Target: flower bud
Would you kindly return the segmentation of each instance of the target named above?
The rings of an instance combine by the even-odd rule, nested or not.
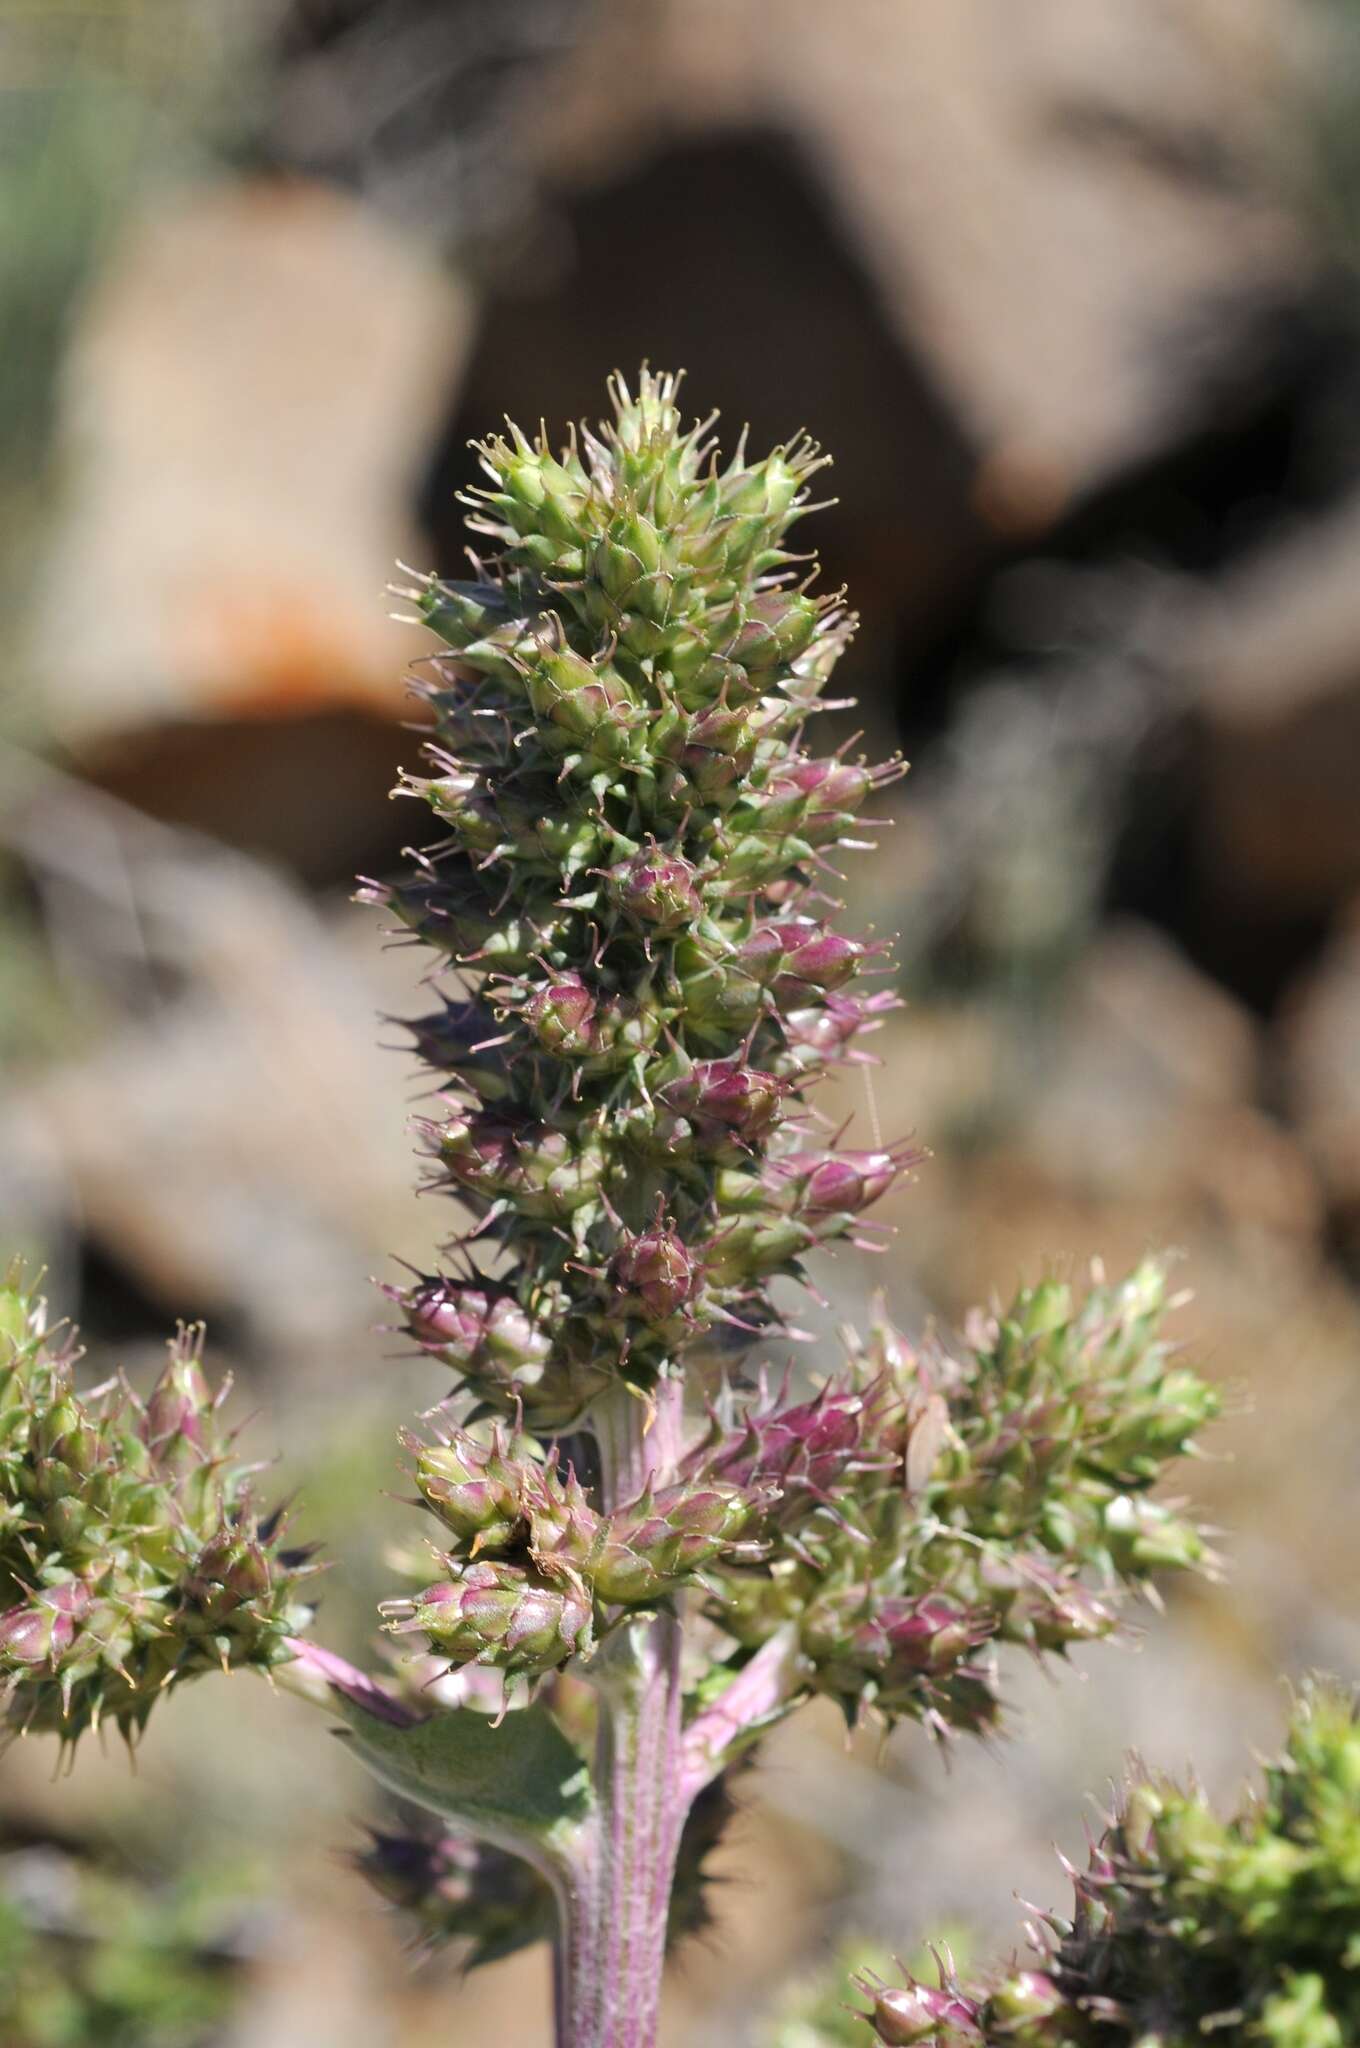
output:
[[[884,950],[880,945],[869,945],[834,932],[824,931],[808,937],[788,952],[782,974],[775,983],[775,994],[781,1000],[803,1000],[808,985],[826,990],[836,989],[855,974],[865,959]]]
[[[754,598],[748,609],[747,617],[728,653],[748,671],[764,671],[790,661],[805,649],[813,637],[820,611],[816,601],[802,594],[786,597],[778,592]]]
[[[523,1527],[523,1472],[509,1459],[499,1434],[486,1446],[461,1429],[446,1444],[416,1444],[415,1477],[421,1495],[448,1528],[459,1538],[472,1544],[474,1552],[506,1549]]]
[[[853,813],[859,809],[873,786],[873,774],[866,767],[837,758],[814,759],[796,755],[767,785],[771,793],[796,794],[812,813]]]
[[[739,518],[758,518],[763,524],[781,521],[791,508],[813,464],[798,461],[792,451],[776,450],[763,462],[737,474],[723,488],[723,504],[728,513]]]
[[[551,1670],[592,1645],[591,1601],[575,1575],[567,1572],[553,1583],[532,1570],[487,1560],[469,1565],[457,1579],[433,1584],[409,1602],[388,1602],[385,1612],[396,1617],[387,1624],[394,1634],[417,1630],[427,1635],[435,1648],[458,1662],[476,1662],[527,1677]]]
[[[664,933],[680,930],[694,922],[700,914],[701,906],[691,865],[679,855],[666,855],[654,850],[643,850],[611,869],[608,877],[615,900],[624,911],[640,924]]]
[[[644,1497],[610,1518],[586,1570],[598,1597],[621,1604],[642,1604],[660,1597],[727,1550],[755,1511],[757,1501],[736,1488],[714,1484],[695,1486],[681,1484]]]
[[[814,1233],[806,1224],[790,1216],[763,1221],[753,1216],[738,1218],[726,1225],[711,1239],[705,1255],[707,1275],[721,1285],[740,1285],[780,1270],[816,1242]]]
[[[866,1626],[863,1642],[876,1651],[881,1640],[891,1664],[911,1669],[942,1670],[957,1662],[986,1638],[987,1626],[942,1597],[929,1595],[914,1602],[884,1601]]]
[[[877,1451],[872,1438],[878,1417],[863,1395],[847,1387],[830,1385],[809,1401],[784,1408],[754,1409],[747,1412],[738,1431],[709,1456],[707,1468],[713,1476],[739,1486],[773,1481],[783,1497],[775,1512],[781,1523],[795,1520],[831,1495],[831,1490],[854,1471],[857,1454],[863,1454],[872,1466]]]
[[[80,1580],[68,1580],[43,1590],[33,1602],[17,1606],[0,1615],[0,1661],[23,1666],[57,1665],[74,1643],[78,1628],[88,1614],[92,1603],[88,1587]]]
[[[468,1193],[489,1203],[508,1202],[523,1216],[565,1218],[592,1199],[605,1172],[605,1159],[598,1135],[585,1134],[578,1139],[559,1129],[509,1126],[491,1114],[453,1117],[438,1130],[438,1152],[452,1179]]]
[[[1013,2040],[1023,2048],[1044,2048],[1051,2039],[1055,2046],[1066,2038],[1061,2032],[1050,2034],[1045,2029],[1045,2023],[1056,2019],[1065,2012],[1067,2001],[1052,1977],[1040,1970],[1022,1969],[1009,1977],[993,1991],[987,2002],[987,2019],[998,2026],[1007,2040]]]
[[[419,609],[424,622],[453,648],[459,650],[506,626],[512,615],[508,595],[497,586],[487,583],[478,584],[440,581],[431,576],[419,597]]]
[[[200,1325],[181,1333],[170,1347],[170,1358],[147,1403],[143,1429],[146,1442],[162,1458],[177,1441],[198,1450],[203,1440],[203,1418],[213,1405],[201,1362],[203,1330]]]
[[[587,1051],[591,1043],[591,1024],[595,1011],[595,1001],[582,977],[575,972],[566,972],[538,988],[525,1008],[525,1017],[545,1050],[562,1054],[571,1054]]]
[[[867,959],[884,950],[883,946],[856,940],[827,930],[808,918],[761,924],[738,949],[738,958],[771,984],[781,1005],[795,1006],[806,1003],[811,989],[833,990],[853,976]]]
[[[783,1018],[785,1034],[791,1047],[805,1064],[821,1061],[833,1062],[846,1056],[846,1049],[859,1032],[878,1028],[882,1013],[899,1005],[899,998],[886,991],[871,997],[850,996],[829,992],[819,1004],[787,1010]],[[851,1058],[865,1059],[867,1055],[850,1054]]]
[[[773,1127],[784,1086],[772,1075],[744,1065],[739,1057],[697,1062],[685,1074],[661,1086],[657,1097],[670,1109],[693,1124],[701,1141],[709,1142],[726,1135],[752,1146]]]
[[[1115,1570],[1129,1574],[1159,1569],[1190,1569],[1205,1559],[1205,1544],[1195,1528],[1157,1503],[1141,1497],[1119,1496],[1110,1502],[1104,1513],[1104,1535]]]
[[[886,2048],[913,2048],[914,2043],[983,2042],[978,2005],[956,1988],[927,1986],[914,1980],[906,1986],[894,1988],[860,1985],[872,2002],[872,2012],[865,2016]]]
[[[752,723],[749,707],[720,704],[702,712],[691,721],[679,756],[680,765],[701,797],[712,798],[739,783],[749,770],[757,749],[757,735]]]
[[[837,1213],[856,1213],[878,1199],[920,1154],[908,1147],[882,1151],[832,1151],[821,1153],[797,1153],[772,1163],[770,1171],[771,1185],[788,1191],[795,1213],[816,1216]]]
[[[236,1609],[268,1596],[271,1580],[269,1559],[259,1544],[232,1527],[218,1530],[200,1550],[186,1586],[196,1606],[213,1625],[220,1625],[231,1617]]]
[[[35,1421],[32,1431],[33,1448],[65,1472],[72,1482],[82,1482],[92,1473],[99,1459],[99,1434],[82,1405],[72,1394],[59,1399],[45,1416]],[[68,1489],[64,1482],[56,1482],[47,1492],[49,1498],[60,1498]]]
[[[662,544],[656,527],[634,507],[615,519],[595,550],[592,562],[593,574],[612,600],[619,606],[659,622],[667,617],[673,580],[662,571]]]
[[[650,1321],[664,1322],[684,1308],[699,1284],[700,1268],[675,1230],[660,1222],[641,1234],[626,1234],[610,1263],[610,1279]]]
[[[401,1297],[411,1333],[423,1347],[466,1378],[493,1378],[507,1385],[538,1380],[552,1351],[552,1341],[508,1291],[464,1285],[441,1279],[429,1279]]]

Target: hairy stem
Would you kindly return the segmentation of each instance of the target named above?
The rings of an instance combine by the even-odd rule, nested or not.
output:
[[[690,1722],[683,1741],[683,1786],[687,1804],[796,1700],[806,1679],[806,1666],[799,1652],[796,1629],[785,1624],[762,1647],[718,1699]]]
[[[593,1776],[594,1810],[573,1851],[570,1873],[559,1887],[559,1934],[554,1962],[557,2048],[651,2048],[656,2038],[670,1899],[680,1836],[691,1795],[685,1781],[681,1720],[682,1621],[674,1604],[624,1623],[597,1662],[598,1719]],[[598,1445],[603,1505],[608,1511],[636,1498],[650,1482],[663,1483],[674,1473],[683,1445],[683,1383],[663,1380],[650,1400],[640,1399],[621,1383],[597,1402],[589,1420]]]
[[[621,1381],[597,1401],[590,1411],[589,1424],[598,1446],[601,1479],[602,1505],[607,1512],[637,1498],[649,1481],[660,1485],[673,1475],[684,1446],[684,1383],[678,1378],[662,1379],[648,1397],[637,1394]]]
[[[681,1623],[673,1612],[663,1610],[625,1625],[604,1654],[594,1775],[595,1810],[573,1853],[571,1872],[559,1887],[560,1930],[554,1962],[557,2048],[653,2048],[656,2038],[671,1889],[688,1798],[682,1782],[681,1693]]]

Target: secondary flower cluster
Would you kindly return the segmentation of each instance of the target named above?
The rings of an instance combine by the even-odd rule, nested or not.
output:
[[[965,1991],[946,1969],[938,1985],[860,1983],[871,2002],[870,2025],[887,2048],[927,2042],[945,2048],[1190,2048],[1208,2039],[1230,2048],[1345,2048],[1360,2037],[1360,1970],[1356,1970],[1360,1903],[1360,1728],[1351,1696],[1316,1685],[1306,1691],[1294,1713],[1282,1761],[1266,1772],[1262,1795],[1227,1822],[1216,1817],[1200,1791],[1142,1778],[1128,1789],[1119,1813],[1093,1851],[1086,1871],[1074,1876],[1075,1906],[1071,1920],[1048,1919],[1046,1949],[987,1991]]]
[[[768,1489],[697,1480],[651,1489],[610,1515],[594,1508],[570,1467],[560,1474],[536,1446],[510,1443],[498,1424],[486,1438],[455,1428],[434,1444],[407,1436],[420,1496],[455,1540],[443,1558],[449,1574],[411,1599],[385,1603],[393,1633],[419,1632],[457,1664],[477,1662],[516,1676],[539,1676],[594,1646],[596,1617],[606,1608],[650,1605],[686,1582],[704,1576],[704,1566],[742,1551],[737,1538],[764,1505]]]
[[[71,1341],[47,1333],[43,1304],[12,1275],[0,1288],[0,1696],[17,1726],[58,1732],[71,1742],[107,1714],[129,1738],[141,1728],[156,1698],[176,1682],[208,1668],[267,1667],[288,1658],[285,1638],[310,1618],[298,1586],[311,1570],[306,1553],[280,1548],[281,1519],[257,1517],[247,1468],[235,1464],[220,1413],[226,1388],[211,1392],[201,1365],[201,1330],[182,1331],[170,1347],[170,1361],[144,1405],[121,1380],[77,1396],[73,1373],[80,1354]]]
[[[916,1348],[881,1322],[852,1358],[848,1372],[806,1403],[790,1407],[765,1397],[727,1424],[717,1422],[694,1464],[711,1483],[766,1488],[773,1503],[747,1525],[766,1548],[758,1562],[716,1563],[715,1619],[749,1652],[786,1624],[795,1628],[811,1686],[838,1699],[851,1718],[868,1704],[887,1715],[920,1717],[936,1728],[978,1729],[995,1719],[997,1702],[987,1646],[1001,1641],[1057,1653],[1115,1629],[1121,1584],[1205,1562],[1203,1540],[1190,1524],[1147,1493],[1217,1409],[1215,1392],[1173,1357],[1158,1330],[1167,1299],[1164,1269],[1150,1260],[1120,1284],[1095,1283],[1080,1301],[1056,1280],[1021,1290],[1002,1315],[972,1314],[958,1357],[933,1339]]]
[[[401,1295],[408,1330],[488,1402],[550,1432],[578,1425],[594,1397],[622,1377],[646,1391],[717,1330],[738,1347],[773,1321],[767,1285],[816,1245],[849,1232],[911,1159],[904,1147],[842,1152],[819,1140],[804,1098],[807,1084],[893,1001],[849,986],[882,946],[828,929],[821,886],[873,788],[900,772],[804,753],[800,735],[851,628],[836,600],[813,598],[786,541],[821,459],[807,441],[720,468],[705,423],[682,432],[673,378],[643,373],[635,397],[616,379],[613,422],[554,454],[515,431],[481,449],[492,487],[473,501],[497,552],[476,583],[425,582],[410,594],[451,653],[433,660],[431,776],[409,782],[446,830],[404,884],[373,892],[460,974],[463,988],[410,1028],[443,1089],[441,1110],[422,1125],[433,1179],[472,1211],[479,1269],[431,1278]]]

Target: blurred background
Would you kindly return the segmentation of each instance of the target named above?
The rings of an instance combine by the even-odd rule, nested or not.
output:
[[[1129,1650],[1100,1649],[1056,1686],[1012,1665],[1013,1740],[943,1762],[916,1730],[854,1741],[814,1710],[771,1741],[722,1864],[715,1928],[671,1977],[667,2048],[814,2044],[816,2028],[770,2011],[846,1937],[912,1948],[943,1930],[980,1959],[1012,1941],[1026,1899],[1061,1902],[1059,1865],[1130,1745],[1230,1792],[1281,1721],[1280,1672],[1360,1667],[1360,414],[1360,7],[1307,0],[375,0],[0,0],[0,646],[0,1243],[48,1266],[48,1294],[82,1323],[92,1366],[150,1379],[174,1317],[203,1314],[257,1445],[331,1557],[321,1632],[366,1657],[391,1545],[409,1535],[393,1430],[443,1386],[375,1330],[388,1256],[428,1261],[441,1219],[410,1194],[412,1074],[384,1017],[419,1007],[418,963],[348,901],[354,873],[391,873],[416,814],[386,794],[417,749],[401,675],[420,647],[383,593],[396,558],[457,573],[472,433],[599,412],[612,366],[685,364],[692,402],[763,445],[805,425],[835,453],[838,503],[814,522],[829,586],[847,582],[864,626],[839,676],[860,703],[822,729],[913,760],[879,851],[851,875],[848,926],[896,933],[905,1008],[875,1042],[884,1064],[844,1087],[844,1114],[934,1153],[891,1207],[888,1253],[824,1265],[815,1368],[876,1285],[908,1324],[1101,1254],[1112,1268],[1171,1243],[1194,1295],[1178,1331],[1232,1394],[1214,1460],[1191,1474],[1232,1562],[1225,1587],[1182,1590]],[[134,1775],[92,1746],[58,1785],[47,1749],[21,1743],[0,1766],[0,2039],[17,2047],[415,2048],[449,2040],[546,2043],[546,1956],[536,1951],[461,1979],[454,1958],[413,1967],[401,1929],[347,1864],[379,1806],[315,1715],[244,1679],[187,1689],[158,1714]]]

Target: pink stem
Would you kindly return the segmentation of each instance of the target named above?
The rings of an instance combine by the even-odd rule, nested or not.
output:
[[[370,1677],[342,1657],[304,1638],[290,1637],[285,1640],[294,1662],[277,1667],[275,1677],[285,1688],[321,1704],[326,1704],[334,1692],[393,1726],[412,1726],[421,1718]]]
[[[610,1511],[637,1498],[649,1481],[662,1485],[675,1474],[684,1446],[684,1385],[679,1379],[662,1380],[648,1398],[633,1393],[621,1384],[595,1404],[588,1415],[588,1425],[598,1444],[604,1509]]]
[[[554,1957],[557,2048],[655,2048],[671,1894],[680,1837],[692,1795],[686,1790],[682,1730],[682,1622],[673,1605],[623,1623],[602,1654],[596,1672],[598,1719],[593,1775],[594,1811],[573,1846],[569,1871],[559,1884],[559,1936]],[[673,1475],[683,1448],[683,1385],[663,1381],[650,1403],[620,1387],[599,1403],[589,1419],[599,1447],[603,1505],[609,1510],[638,1497],[650,1481],[663,1484]]]
[[[561,1923],[555,1971],[557,2048],[655,2048],[670,1901],[679,1841],[689,1801],[683,1785],[680,1676],[681,1626],[675,1614],[662,1610],[622,1631],[601,1688],[594,1774],[595,1811],[573,1850],[570,1873],[558,1892]]]
[[[686,1805],[797,1695],[800,1681],[800,1661],[795,1630],[789,1625],[770,1638],[713,1704],[697,1715],[683,1734],[682,1779]]]

